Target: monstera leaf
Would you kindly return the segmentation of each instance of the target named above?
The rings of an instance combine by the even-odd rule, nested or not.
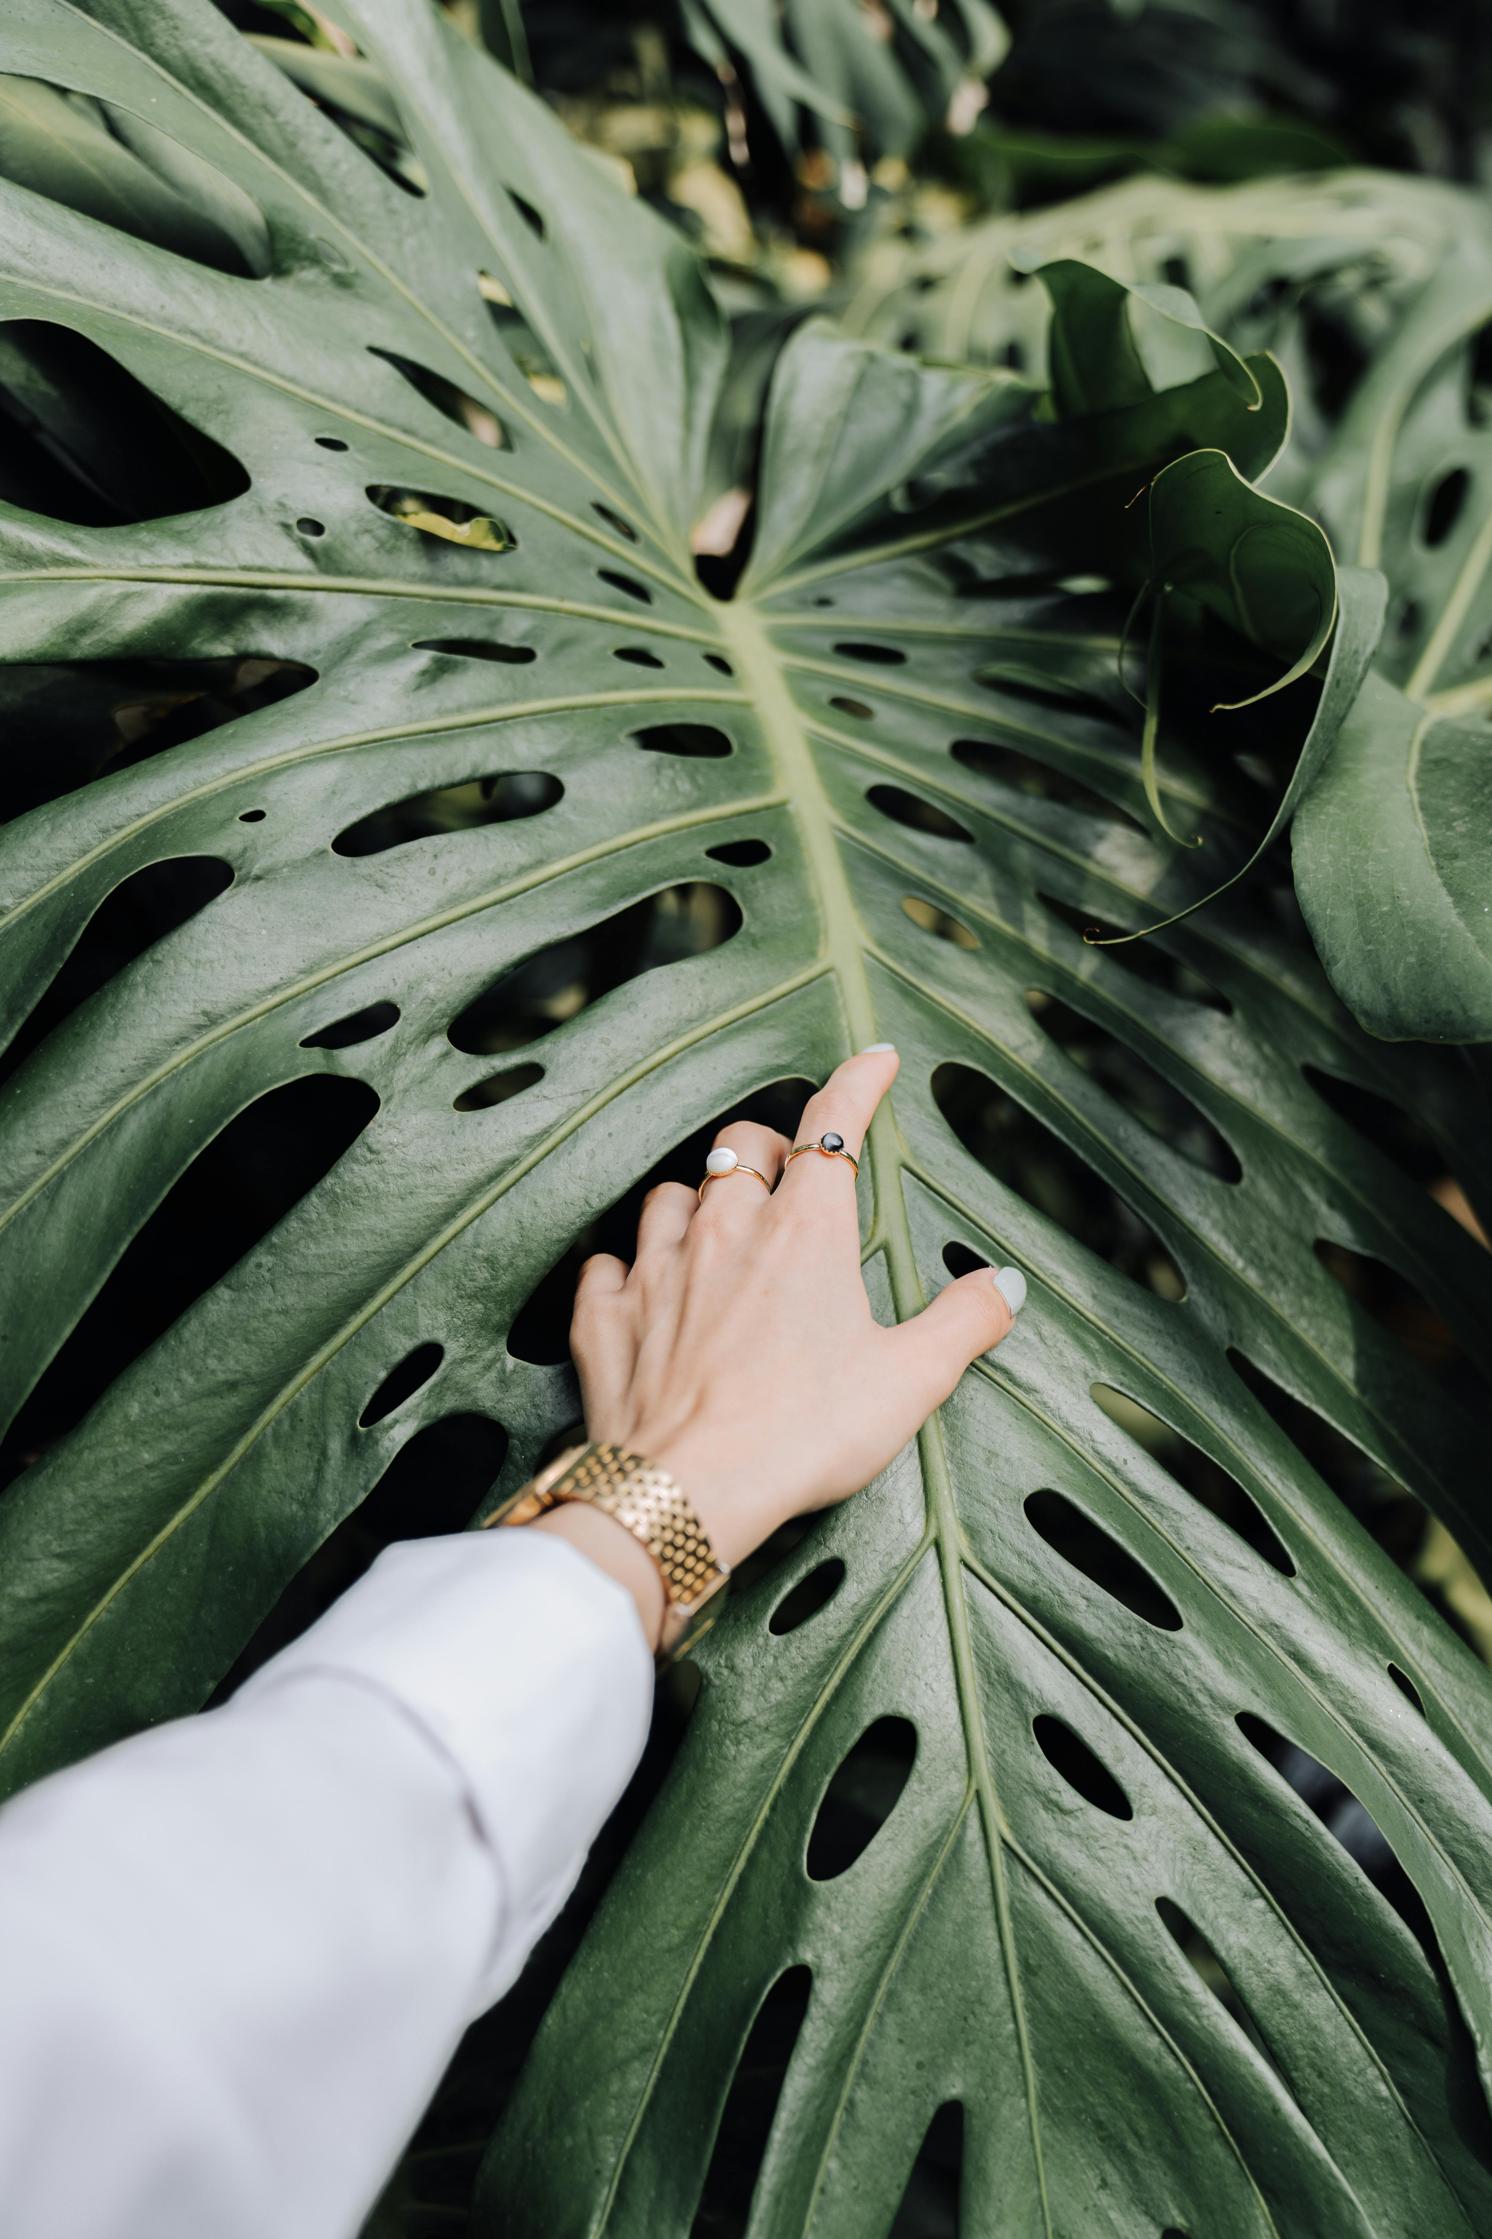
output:
[[[207,1696],[284,1591],[435,1424],[482,1428],[491,1506],[519,1481],[574,1409],[566,1367],[529,1333],[575,1238],[724,1111],[884,1037],[903,1055],[864,1173],[866,1275],[881,1314],[906,1315],[970,1259],[1015,1259],[1032,1277],[1022,1326],[879,1483],[747,1583],[703,1647],[703,1689],[666,1782],[541,2032],[480,2186],[477,2228],[507,2233],[872,2232],[927,2227],[954,2188],[966,2233],[1474,2231],[1488,2226],[1488,1676],[1374,1540],[1363,1484],[1405,1486],[1485,1559],[1482,1441],[1463,1399],[1488,1348],[1486,1256],[1350,1115],[1397,1105],[1446,1145],[1458,1122],[1455,1066],[1368,1042],[1333,997],[1267,879],[1135,950],[1085,946],[1083,927],[1183,909],[1252,844],[1259,788],[1183,689],[1152,782],[1171,819],[1207,840],[1208,870],[1155,834],[1118,650],[1145,484],[1200,451],[1167,519],[1269,464],[1287,425],[1279,370],[1216,344],[1173,302],[1138,373],[1066,410],[1014,375],[927,368],[812,324],[782,354],[767,413],[750,564],[729,597],[705,589],[689,557],[726,353],[697,266],[518,85],[408,0],[363,0],[345,19],[394,100],[411,161],[381,153],[198,0],[16,0],[0,29],[0,62],[175,178],[214,173],[212,252],[156,197],[117,224],[80,183],[7,187],[0,296],[31,494],[0,512],[1,626],[18,708],[67,744],[0,845],[0,971],[20,1062],[5,1085],[0,1340],[24,1468],[0,1504],[0,1772],[7,1787]],[[1198,643],[1226,635],[1228,700],[1276,680],[1291,648],[1218,603],[1216,518],[1196,512]],[[184,1205],[219,1257],[143,1352],[121,1313]],[[120,1373],[60,1436],[25,1429],[112,1302]],[[300,1197],[266,1233],[244,1232],[245,1128],[271,1114]],[[1291,722],[1333,721],[1361,639],[1339,631],[1327,672],[1290,686]],[[102,975],[99,928],[125,897],[152,894],[156,937]],[[104,368],[136,438],[115,461],[78,401]],[[1404,1342],[1375,1318],[1381,1279],[1420,1294]],[[745,2121],[761,2157],[719,2209]]]
[[[1278,352],[1298,403],[1294,438],[1270,489],[1316,513],[1334,537],[1339,557],[1385,573],[1391,590],[1386,633],[1373,679],[1304,794],[1292,841],[1299,897],[1332,982],[1362,1023],[1379,1036],[1463,1042],[1492,1039],[1492,780],[1486,747],[1492,641],[1488,332],[1492,330],[1492,225],[1478,196],[1431,182],[1351,173],[1217,190],[1139,179],[1048,213],[999,218],[942,240],[877,242],[846,307],[847,324],[945,355],[1042,367],[1046,331],[1028,274],[1053,256],[1084,257],[1126,282],[1186,282],[1210,322],[1243,344]]]

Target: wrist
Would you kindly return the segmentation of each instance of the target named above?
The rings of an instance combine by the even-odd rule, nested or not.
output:
[[[662,1574],[646,1549],[622,1523],[602,1510],[583,1502],[565,1502],[521,1527],[563,1539],[631,1594],[649,1649],[657,1653],[669,1609]]]

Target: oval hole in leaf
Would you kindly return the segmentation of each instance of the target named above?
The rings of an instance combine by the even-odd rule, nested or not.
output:
[[[1173,1602],[1145,1568],[1124,1547],[1065,1495],[1044,1487],[1026,1498],[1023,1509],[1034,1530],[1062,1559],[1152,1627],[1169,1631],[1181,1630],[1182,1619]]]
[[[938,905],[916,896],[905,896],[902,901],[902,910],[920,929],[963,950],[974,950],[980,946],[977,936],[966,926]]]
[[[331,845],[337,854],[356,858],[373,855],[411,842],[535,816],[553,807],[564,796],[562,782],[547,771],[505,772],[432,789],[370,812],[335,836]]]
[[[679,723],[643,727],[628,734],[632,742],[645,750],[686,758],[724,758],[734,751],[733,742],[725,732],[713,725]]]
[[[303,1038],[299,1047],[337,1049],[356,1045],[385,1034],[399,1021],[400,1011],[392,1001],[382,1000],[341,1018]]]
[[[432,1379],[444,1358],[444,1347],[435,1341],[426,1341],[413,1349],[386,1374],[358,1417],[359,1428],[370,1428],[386,1418]]]
[[[1092,1397],[1110,1420],[1147,1451],[1160,1467],[1283,1577],[1296,1576],[1296,1566],[1259,1505],[1235,1477],[1198,1446],[1128,1394],[1099,1382],[1090,1386]]]
[[[0,1058],[0,1082],[4,1081],[43,1039],[96,991],[159,941],[180,928],[234,883],[233,867],[217,857],[187,855],[143,866],[125,878],[99,903],[62,965]]]
[[[368,353],[395,371],[411,388],[447,420],[490,449],[511,449],[507,433],[489,406],[478,401],[446,377],[421,364],[371,344]],[[347,449],[343,443],[326,443],[327,448]]]
[[[961,2191],[965,2135],[964,2107],[958,2100],[949,2100],[936,2109],[920,2146],[887,2239],[959,2239]]]
[[[509,1100],[543,1078],[544,1069],[541,1065],[527,1061],[487,1075],[454,1099],[453,1108],[460,1113],[493,1108]]]
[[[619,571],[604,568],[597,571],[598,579],[602,582],[642,604],[653,604],[652,592],[639,580]]]
[[[708,652],[703,655],[704,663],[721,674],[727,676],[734,676],[736,672],[731,662],[723,656],[712,652]]]
[[[830,1557],[816,1565],[798,1580],[773,1610],[768,1621],[769,1630],[778,1637],[791,1633],[817,1615],[835,1597],[843,1583],[846,1573],[844,1561],[837,1557]]]
[[[466,1412],[442,1416],[411,1433],[361,1503],[341,1521],[284,1590],[215,1691],[209,1707],[227,1699],[262,1664],[301,1635],[344,1592],[363,1575],[377,1555],[394,1542],[462,1531],[482,1508],[506,1458],[508,1439],[504,1428],[489,1416]]]
[[[516,538],[504,524],[472,504],[442,494],[371,484],[366,493],[374,507],[430,539],[434,550],[445,544],[498,556],[516,548]]]
[[[972,844],[973,834],[945,810],[898,786],[887,784],[875,784],[868,788],[866,797],[872,806],[889,819],[911,829],[940,839]]]
[[[1445,1321],[1414,1284],[1385,1262],[1328,1239],[1316,1238],[1313,1249],[1319,1262],[1343,1289],[1389,1336],[1395,1339],[1445,1389],[1469,1380],[1461,1373],[1470,1366]]]
[[[636,529],[619,513],[608,505],[600,501],[591,500],[592,509],[599,518],[627,541],[634,544],[639,541]]]
[[[902,649],[866,641],[841,641],[833,644],[833,651],[840,656],[867,664],[891,666],[904,665],[909,657]]]
[[[251,824],[264,821],[267,812],[262,809],[250,809],[239,813],[238,822]]]
[[[1366,1878],[1393,1907],[1421,1943],[1438,1973],[1444,1965],[1424,1903],[1379,1825],[1348,1786],[1323,1763],[1252,1712],[1237,1713],[1235,1722],[1246,1740],[1323,1824]]]
[[[342,453],[348,451],[348,445],[344,439],[328,436],[319,436],[314,439],[317,446],[331,452]]]
[[[114,1378],[123,1372],[197,1300],[289,1215],[350,1149],[378,1112],[379,1098],[367,1083],[325,1071],[291,1081],[264,1093],[221,1128],[177,1177],[126,1249],[19,1412],[0,1452],[0,1483],[71,1428]]]
[[[858,699],[845,696],[832,696],[828,703],[833,710],[858,720],[868,721],[873,720],[874,712],[872,708]]]
[[[947,1270],[955,1279],[981,1268],[990,1268],[991,1262],[960,1241],[954,1239],[944,1246],[942,1257]]]
[[[664,661],[654,653],[646,649],[632,647],[614,648],[613,657],[636,666],[660,671],[665,665]]]
[[[1242,1165],[1228,1142],[1194,1102],[1118,1036],[1044,989],[1027,989],[1025,998],[1030,1012],[1045,1034],[1076,1064],[1098,1081],[1108,1094],[1161,1141],[1218,1180],[1234,1184],[1242,1178]]]
[[[302,536],[313,539],[318,538],[325,534],[325,524],[319,520],[309,516],[302,516],[296,520],[296,529]]]
[[[1039,1713],[1032,1721],[1032,1733],[1045,1758],[1062,1779],[1089,1804],[1117,1819],[1130,1820],[1134,1810],[1120,1784],[1099,1759],[1087,1742],[1062,1720],[1048,1713]]]
[[[1337,1116],[1360,1133],[1375,1148],[1392,1161],[1410,1179],[1426,1187],[1442,1178],[1447,1168],[1446,1156],[1422,1121],[1386,1096],[1308,1063],[1300,1069],[1310,1088]]]
[[[738,2057],[732,2082],[723,2106],[689,2239],[720,2239],[725,2232],[744,2231],[790,2062],[807,2013],[812,1981],[810,1968],[796,1964],[781,1974],[762,2000]]]
[[[1466,468],[1457,466],[1442,476],[1431,491],[1425,509],[1422,536],[1424,544],[1431,549],[1438,547],[1449,538],[1463,512],[1470,488],[1470,476]]]
[[[5,494],[9,503],[74,525],[110,527],[154,521],[225,505],[248,490],[251,479],[240,461],[209,435],[179,414],[100,346],[58,322],[11,319],[0,324],[0,421],[5,453]],[[46,397],[49,423],[69,430],[64,443],[46,439],[20,400],[38,392]]]
[[[513,206],[531,233],[542,243],[547,239],[547,228],[545,220],[537,208],[514,188],[507,186],[506,191]]]
[[[465,638],[446,638],[432,640],[414,641],[412,649],[428,651],[456,658],[480,660],[509,665],[527,665],[537,658],[536,649],[530,646],[499,641]]]
[[[975,1067],[951,1061],[935,1069],[931,1083],[935,1104],[963,1147],[993,1175],[1123,1273],[1174,1302],[1186,1294],[1181,1271],[1153,1231],[1115,1190],[1049,1129]]]
[[[1423,1539],[1429,1512],[1365,1451],[1312,1408],[1283,1389],[1235,1347],[1227,1350],[1229,1365],[1301,1455],[1401,1567],[1405,1569]]]
[[[1209,1990],[1262,2059],[1278,2074],[1278,2065],[1214,1947],[1185,1912],[1167,1896],[1156,1898],[1156,1909],[1163,1926],[1202,1984]]]
[[[993,779],[1027,796],[1055,802],[1140,831],[1140,824],[1119,805],[1068,774],[1011,747],[977,739],[960,738],[953,741],[949,750],[956,761],[980,776]]]
[[[753,838],[721,843],[706,850],[709,857],[734,867],[754,867],[770,859],[773,851],[767,842]]]
[[[832,1776],[816,1813],[806,1850],[806,1870],[811,1880],[822,1882],[837,1878],[857,1862],[891,1815],[904,1792],[915,1762],[917,1737],[913,1723],[900,1715],[877,1718],[861,1735]]]
[[[1397,1664],[1390,1661],[1386,1668],[1391,1679],[1405,1697],[1422,1717],[1427,1716],[1422,1698],[1417,1688],[1406,1672]]]

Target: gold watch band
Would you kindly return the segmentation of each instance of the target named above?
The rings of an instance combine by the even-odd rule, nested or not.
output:
[[[661,1573],[669,1609],[664,1640],[677,1632],[676,1619],[692,1620],[729,1579],[729,1566],[717,1555],[705,1529],[675,1478],[643,1457],[608,1442],[593,1442],[567,1449],[523,1487],[510,1503],[487,1520],[490,1525],[525,1524],[566,1501],[585,1501],[610,1515],[642,1543]]]

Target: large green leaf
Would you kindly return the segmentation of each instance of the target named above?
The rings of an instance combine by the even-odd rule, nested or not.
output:
[[[1033,1280],[1022,1326],[880,1482],[740,1595],[705,1645],[703,1693],[670,1778],[545,2026],[482,2188],[482,2227],[507,2232],[686,2232],[751,2018],[789,1969],[813,1985],[749,2217],[755,2231],[884,2232],[935,2109],[961,2102],[967,2233],[1487,2229],[1489,1680],[1277,1422],[1291,1397],[1488,1555],[1477,1425],[1332,1273],[1358,1254],[1419,1288],[1474,1359],[1488,1354],[1485,1255],[1336,1105],[1347,1083],[1454,1127],[1454,1067],[1364,1041],[1266,895],[1222,903],[1136,959],[1086,947],[1073,925],[1168,914],[1208,883],[1145,828],[1137,714],[1116,679],[1127,505],[1166,461],[1205,448],[1261,473],[1286,425],[1278,370],[1186,345],[1064,418],[1019,379],[927,368],[810,325],[780,359],[765,433],[752,562],[731,600],[704,591],[688,556],[725,350],[696,266],[517,85],[404,0],[348,9],[420,167],[390,175],[200,0],[17,0],[0,31],[0,66],[139,119],[252,199],[273,252],[265,277],[223,271],[18,185],[6,191],[1,316],[76,329],[247,470],[240,494],[191,513],[0,514],[4,649],[37,712],[71,663],[83,708],[141,662],[238,664],[299,663],[316,682],[67,791],[0,839],[0,972],[17,1028],[113,895],[167,862],[226,864],[233,880],[62,1018],[5,1087],[0,1334],[15,1409],[237,1116],[306,1076],[354,1097],[360,1128],[332,1169],[21,1475],[0,1504],[0,1765],[7,1786],[206,1696],[279,1594],[427,1424],[479,1414],[508,1432],[501,1499],[573,1407],[568,1372],[502,1343],[565,1246],[669,1150],[744,1096],[885,1036],[904,1060],[866,1161],[866,1274],[883,1315],[913,1312],[966,1253],[1019,1260]],[[1182,708],[1158,773],[1163,797],[1225,867],[1248,849],[1249,787]],[[837,1767],[868,1809],[904,1727],[916,1729],[910,1780],[860,1861],[828,1879],[810,1838]],[[1302,1751],[1352,1790],[1407,1876],[1395,1910],[1295,1791]],[[788,1630],[784,1593],[834,1561],[839,1591]],[[65,464],[68,394],[32,407]]]

